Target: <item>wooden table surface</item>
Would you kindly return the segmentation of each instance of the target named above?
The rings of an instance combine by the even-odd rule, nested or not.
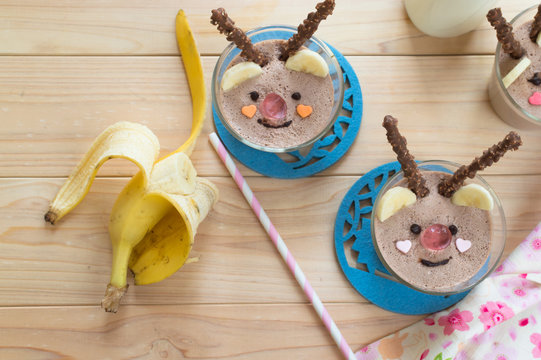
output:
[[[0,359],[133,359],[341,359],[339,351],[206,139],[214,128],[209,115],[192,157],[199,175],[211,179],[219,188],[220,200],[199,229],[192,255],[201,257],[166,280],[151,286],[130,286],[118,314],[108,314],[98,307],[110,275],[111,249],[107,228],[110,211],[117,194],[137,169],[124,160],[107,161],[83,203],[53,227],[42,220],[49,203],[97,134],[109,125],[124,119],[145,124],[159,137],[162,155],[170,152],[187,139],[191,125],[191,100],[174,33],[174,18],[180,7],[186,11],[200,50],[208,86],[215,61],[227,42],[209,22],[210,10],[223,5],[242,29],[277,23],[297,25],[316,4],[311,0],[224,1],[68,0],[0,0]],[[466,164],[512,129],[498,118],[488,101],[486,88],[497,38],[487,22],[467,35],[444,40],[428,37],[412,26],[400,0],[338,0],[334,14],[321,24],[317,35],[339,49],[354,67],[363,90],[364,110],[361,129],[353,146],[339,163],[312,177],[294,180],[269,179],[241,166],[241,170],[353,350],[415,322],[422,317],[393,314],[369,303],[352,288],[337,263],[333,245],[333,228],[337,209],[345,193],[360,176],[380,164],[395,160],[381,124],[384,114],[395,114],[417,160],[438,158]],[[482,173],[501,198],[507,216],[508,239],[505,251],[506,256],[541,219],[541,132],[521,131],[524,146]],[[531,0],[508,0],[498,3],[508,20],[535,1]]]

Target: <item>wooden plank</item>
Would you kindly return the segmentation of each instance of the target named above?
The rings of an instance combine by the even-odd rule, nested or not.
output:
[[[0,5],[0,54],[9,55],[90,55],[176,55],[178,52],[174,35],[174,18],[179,8],[183,7],[187,14],[202,53],[217,55],[228,43],[209,22],[210,10],[223,5],[241,28],[248,29],[271,24],[287,24],[296,27],[314,7],[317,1],[295,1],[279,0],[250,2],[232,1],[222,4],[209,0],[180,2],[171,0],[149,1],[142,0],[76,1],[65,0],[45,3],[37,0],[4,0]],[[430,37],[417,30],[408,17],[401,0],[388,1],[370,0],[361,1],[346,0],[337,2],[334,14],[321,25],[317,35],[348,55],[377,54],[489,54],[494,52],[496,41],[495,33],[486,21],[482,21],[476,31],[459,37],[444,39]],[[523,9],[533,5],[530,0],[507,0],[500,3],[505,17],[510,20]]]
[[[54,226],[43,223],[43,213],[64,179],[33,178],[29,179],[0,179],[0,306],[99,304],[109,279],[111,252],[107,228],[110,211],[117,195],[126,182],[127,178],[101,178],[96,181],[87,197],[74,211]],[[148,286],[131,286],[125,298],[124,304],[285,303],[306,303],[306,298],[231,179],[227,178],[210,178],[220,189],[220,200],[204,223],[199,228],[192,255],[200,258],[198,262],[187,265],[167,280]],[[336,260],[333,237],[336,212],[346,192],[358,178],[346,176],[335,176],[294,180],[279,180],[261,177],[250,177],[249,183],[318,294],[326,302],[344,302],[366,304],[345,278]],[[504,257],[517,246],[538,222],[541,209],[541,176],[488,176],[487,180],[501,197],[508,223],[508,238]]]
[[[6,177],[31,176],[68,176],[94,138],[107,126],[121,120],[140,122],[150,127],[160,139],[163,154],[170,152],[187,139],[191,125],[191,102],[180,58],[173,57],[7,57],[0,57],[0,78],[3,85],[0,89],[0,175]],[[489,104],[486,88],[492,65],[491,56],[442,57],[348,57],[362,84],[364,107],[361,130],[354,144],[344,158],[322,175],[358,174],[395,159],[381,126],[384,115],[392,114],[400,119],[400,127],[417,159],[443,159],[461,163],[468,163],[512,129],[497,117]],[[486,170],[487,174],[538,174],[541,167],[541,132],[523,131],[524,146],[517,152],[506,156],[501,163]],[[202,134],[192,158],[200,174],[206,176],[227,176],[224,168],[208,143],[207,136],[214,128],[209,114]],[[122,160],[113,160],[100,171],[100,176],[125,176],[135,173],[135,167]],[[203,57],[208,90],[216,57]],[[243,173],[254,175],[243,168]]]
[[[41,359],[64,358],[91,359],[154,359],[160,358],[183,359],[320,359],[342,359],[341,354],[321,323],[312,307],[306,304],[278,305],[245,304],[241,305],[128,306],[124,306],[117,314],[109,314],[96,307],[71,306],[67,307],[0,308],[0,357],[4,359]],[[328,310],[352,348],[356,349],[388,333],[417,321],[419,317],[398,315],[386,312],[371,305],[361,306],[354,304],[328,304]]]

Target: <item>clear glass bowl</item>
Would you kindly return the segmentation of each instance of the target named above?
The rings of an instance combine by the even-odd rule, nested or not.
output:
[[[526,129],[541,129],[541,119],[535,116],[519,105],[511,96],[503,84],[502,75],[500,72],[499,60],[502,49],[500,41],[498,42],[495,53],[494,63],[492,72],[488,86],[488,91],[491,104],[495,111],[503,121],[517,128]],[[511,20],[510,24],[519,26],[528,21],[532,20],[537,12],[538,5],[534,5],[520,13]]]
[[[342,105],[344,94],[344,90],[343,75],[339,63],[330,49],[320,40],[315,37],[311,37],[303,46],[320,54],[326,62],[329,68],[329,73],[332,81],[334,101],[328,122],[322,131],[309,140],[302,143],[286,147],[270,147],[255,143],[244,138],[236,131],[232,128],[223,114],[221,103],[217,101],[218,95],[221,90],[220,86],[223,75],[230,63],[241,51],[232,43],[227,46],[219,58],[214,69],[211,86],[212,86],[212,103],[217,115],[226,129],[237,139],[243,143],[251,147],[262,151],[279,153],[288,152],[301,149],[310,145],[322,137],[329,130],[336,120],[339,115]],[[251,30],[246,33],[254,44],[267,40],[278,39],[287,40],[298,31],[295,27],[275,25],[271,26],[262,27]]]
[[[391,177],[383,184],[373,205],[373,210],[371,216],[371,228],[373,245],[380,260],[385,267],[394,278],[399,282],[411,288],[424,293],[435,295],[451,295],[463,292],[472,288],[488,276],[494,271],[500,260],[505,246],[506,236],[506,222],[503,208],[499,199],[488,183],[481,177],[477,175],[472,179],[468,179],[465,183],[475,183],[481,185],[489,192],[493,199],[494,203],[494,208],[490,211],[491,231],[490,235],[491,239],[488,257],[485,263],[477,273],[470,278],[464,281],[445,288],[441,288],[430,290],[416,286],[398,275],[385,259],[379,248],[376,238],[375,225],[376,220],[375,211],[381,198],[385,192],[397,184],[404,179],[404,175],[401,170]],[[432,160],[417,163],[421,171],[438,171],[453,174],[461,165],[452,162],[440,160]]]

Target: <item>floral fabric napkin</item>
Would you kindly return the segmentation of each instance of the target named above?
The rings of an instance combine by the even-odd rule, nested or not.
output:
[[[357,360],[389,360],[394,359],[435,360],[464,360],[468,359],[491,360],[533,359],[541,358],[541,222],[498,268],[493,274],[478,285],[460,302],[448,309],[431,315],[423,320],[360,349],[356,354]]]

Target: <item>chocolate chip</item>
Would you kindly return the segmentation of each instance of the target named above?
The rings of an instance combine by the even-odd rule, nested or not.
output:
[[[539,78],[539,74],[537,71],[530,80],[529,78],[528,81],[537,86],[541,85],[541,78]]]
[[[421,227],[417,224],[412,224],[410,227],[410,231],[415,234],[420,234],[421,231]]]
[[[291,97],[295,100],[300,100],[301,98],[301,94],[298,92],[296,92],[292,94]]]
[[[253,101],[257,101],[259,97],[259,95],[257,91],[253,91],[249,93],[250,97]]]
[[[456,235],[457,231],[458,233],[458,229],[454,224],[449,226],[449,231],[450,231],[452,235]]]

